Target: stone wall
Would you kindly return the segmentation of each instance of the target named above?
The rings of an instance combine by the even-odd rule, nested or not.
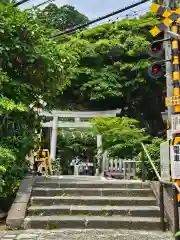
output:
[[[20,186],[15,199],[8,213],[8,215],[6,221],[7,228],[11,230],[20,229],[24,228],[23,227],[23,223],[26,216],[26,212],[29,201],[31,194],[32,189],[35,179],[36,178],[32,175],[27,175],[21,182]]]
[[[173,193],[172,186],[164,186],[164,201],[165,211],[165,215],[167,220],[170,225],[171,230],[174,232],[174,209],[173,205],[174,207],[173,200]],[[159,205],[159,184],[160,186],[159,182],[157,182],[153,181],[152,183],[151,181],[151,187],[157,199]]]

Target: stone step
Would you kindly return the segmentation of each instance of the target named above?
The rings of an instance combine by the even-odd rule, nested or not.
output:
[[[124,197],[126,196],[130,197],[137,196],[143,197],[147,196],[153,196],[153,191],[150,189],[126,189],[128,188],[122,189],[112,189],[108,188],[104,189],[98,188],[51,188],[33,188],[32,192],[32,196],[120,196]]]
[[[160,214],[159,207],[155,206],[137,206],[139,207],[133,206],[87,206],[67,205],[54,205],[50,206],[30,206],[28,209],[28,215],[32,216],[33,215],[41,216],[62,215],[75,215],[104,216],[112,216],[116,215],[121,216],[126,216],[147,217],[160,217]]]
[[[104,179],[106,179],[99,176],[84,176],[78,175],[80,176],[68,175],[64,175],[62,176],[37,176],[35,180],[36,181],[42,180],[45,181],[43,180],[48,181],[55,181],[53,180],[58,181],[58,180],[61,181],[98,181]]]
[[[93,196],[86,196],[80,197],[82,196],[77,197],[73,196],[74,197],[59,196],[53,197],[41,196],[39,197],[31,197],[31,206],[32,204],[39,205],[66,205],[104,205],[109,205],[116,206],[114,205],[121,206],[152,206],[156,205],[156,201],[155,197],[111,197],[105,196],[107,197]]]
[[[134,230],[132,229],[141,230],[159,230],[160,228],[160,219],[158,218],[132,217],[114,217],[94,216],[29,216],[25,218],[24,223],[24,228],[27,229],[33,228],[34,229],[49,229],[70,228],[74,228],[78,229],[83,228],[106,229],[125,229]]]
[[[136,189],[140,189],[149,188],[149,183],[147,182],[143,183],[139,181],[131,181],[133,180],[127,181],[89,181],[91,182],[83,181],[79,182],[75,181],[71,182],[67,181],[66,182],[62,181],[54,181],[56,180],[48,181],[49,180],[45,181],[39,180],[33,185],[36,187],[58,188],[121,188]]]

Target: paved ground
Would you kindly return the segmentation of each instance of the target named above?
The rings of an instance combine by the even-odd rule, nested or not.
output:
[[[0,239],[3,240],[44,240],[42,239],[52,240],[100,240],[98,239],[105,240],[156,240],[174,240],[173,236],[169,233],[155,232],[143,232],[137,231],[119,230],[80,230],[64,229],[66,230],[60,229],[62,230],[34,230],[14,231],[10,231],[6,232],[0,231]]]

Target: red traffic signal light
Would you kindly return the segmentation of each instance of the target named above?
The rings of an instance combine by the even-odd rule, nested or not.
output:
[[[161,72],[162,68],[162,66],[158,64],[154,64],[152,67],[152,73],[155,74],[159,74],[157,73]]]
[[[163,43],[164,42],[156,41],[152,43],[149,50],[149,54],[153,57],[158,58],[162,56],[164,52]]]
[[[148,70],[148,73],[150,77],[155,79],[160,78],[164,76],[165,70],[162,64],[160,63],[155,63],[151,65]]]

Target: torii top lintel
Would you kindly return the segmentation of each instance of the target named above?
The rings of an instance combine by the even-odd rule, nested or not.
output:
[[[73,118],[87,118],[104,117],[116,117],[116,115],[121,113],[121,109],[116,109],[116,110],[98,111],[68,111],[52,110],[51,112],[41,111],[39,114],[39,115],[49,117],[56,117]]]

